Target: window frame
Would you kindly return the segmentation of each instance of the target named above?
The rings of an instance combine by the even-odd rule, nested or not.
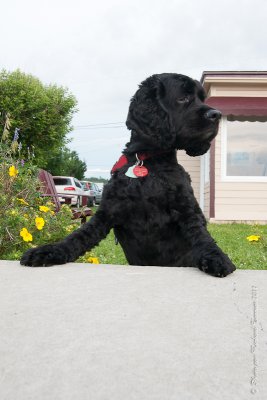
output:
[[[210,184],[210,150],[209,148],[208,152],[203,155],[204,161],[204,184]]]
[[[227,173],[227,116],[223,116],[221,122],[221,178],[222,182],[263,182],[267,183],[267,176],[228,176]],[[267,125],[267,120],[266,122],[266,127]]]

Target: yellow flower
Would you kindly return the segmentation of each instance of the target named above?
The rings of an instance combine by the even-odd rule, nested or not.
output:
[[[90,263],[97,264],[99,264],[99,259],[96,257],[89,257],[87,261]]]
[[[72,232],[74,228],[74,226],[72,225],[67,226],[65,229],[67,232]]]
[[[29,215],[27,214],[23,214],[23,216],[25,219],[29,219]]]
[[[18,173],[18,171],[15,166],[12,165],[9,169],[9,176],[12,177],[16,177]]]
[[[17,199],[21,204],[29,206],[29,204],[22,198],[17,198]]]
[[[246,239],[251,242],[254,241],[259,241],[260,237],[259,235],[251,235],[246,238]]]
[[[45,220],[41,217],[36,217],[35,220],[35,224],[38,230],[42,230],[45,224]]]
[[[23,240],[27,242],[32,241],[32,236],[28,231],[26,228],[24,228],[20,231],[20,235],[23,239]]]
[[[10,214],[13,215],[18,215],[18,212],[15,210],[11,210]]]
[[[43,206],[39,206],[39,210],[43,212],[46,212],[51,211],[49,207]]]

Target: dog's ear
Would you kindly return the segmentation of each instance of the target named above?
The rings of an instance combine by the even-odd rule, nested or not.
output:
[[[137,140],[149,148],[163,149],[164,150],[169,149],[175,140],[175,136],[171,131],[170,121],[168,113],[163,103],[163,99],[167,96],[164,84],[161,80],[159,75],[153,75],[141,83],[138,90],[131,100],[129,111],[126,123],[127,128],[132,131],[132,137],[135,141]]]

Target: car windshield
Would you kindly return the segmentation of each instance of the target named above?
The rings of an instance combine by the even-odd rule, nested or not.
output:
[[[72,183],[70,178],[53,178],[55,185],[71,185]]]

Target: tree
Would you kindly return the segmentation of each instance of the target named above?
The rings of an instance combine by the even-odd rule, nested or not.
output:
[[[85,161],[80,160],[76,151],[72,151],[66,147],[64,147],[56,154],[55,154],[53,158],[50,158],[46,168],[52,175],[61,176],[71,176],[75,177],[80,180],[84,178],[84,174],[87,168]]]
[[[86,180],[97,183],[104,183],[104,184],[108,182],[110,180],[105,178],[104,178],[100,176],[101,177],[93,177],[85,178],[85,180]]]
[[[12,130],[19,129],[19,135],[18,142],[21,142],[22,146],[21,155],[27,158],[29,151],[35,154],[36,163],[39,167],[44,168],[48,165],[49,161],[68,141],[66,137],[67,133],[71,131],[71,122],[73,114],[77,111],[77,102],[74,96],[65,88],[54,85],[44,85],[40,80],[33,76],[24,73],[19,70],[12,72],[8,72],[3,69],[0,73],[0,112],[3,117],[1,122],[3,126],[5,115],[9,114],[11,119],[11,124]]]

